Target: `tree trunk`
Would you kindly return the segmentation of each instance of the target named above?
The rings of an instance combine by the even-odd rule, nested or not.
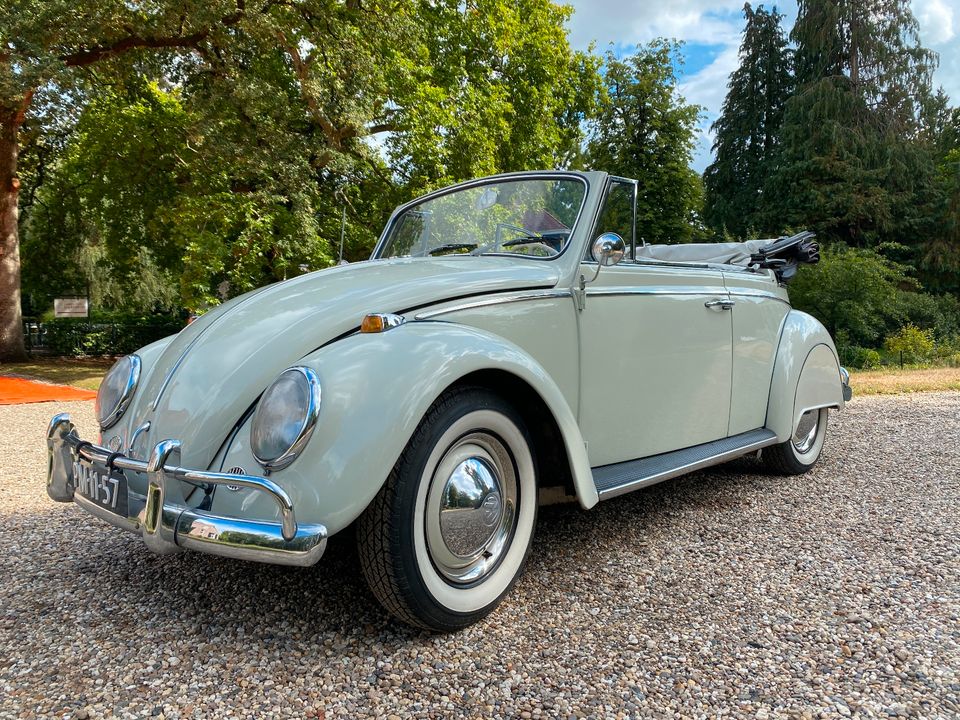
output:
[[[6,109],[0,112],[0,361],[20,360],[26,358],[21,310],[20,261],[19,251],[18,218],[19,180],[17,176],[18,148],[18,131],[23,118],[19,110]]]

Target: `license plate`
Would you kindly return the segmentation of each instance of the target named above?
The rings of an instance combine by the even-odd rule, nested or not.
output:
[[[123,517],[128,517],[128,491],[126,478],[119,471],[109,472],[105,467],[74,461],[73,470],[75,490],[89,500]]]

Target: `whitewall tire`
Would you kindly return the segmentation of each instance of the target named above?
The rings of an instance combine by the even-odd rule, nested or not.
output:
[[[358,522],[358,544],[363,572],[374,594],[387,609],[404,621],[434,631],[447,632],[469,626],[493,610],[519,577],[533,537],[537,508],[536,460],[528,432],[519,414],[502,398],[482,388],[456,388],[438,399],[425,416],[380,493]]]

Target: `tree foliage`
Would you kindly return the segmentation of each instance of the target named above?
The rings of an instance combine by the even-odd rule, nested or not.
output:
[[[869,0],[853,3],[830,0],[802,0],[791,37],[796,44],[796,92],[786,105],[778,166],[771,183],[770,214],[792,225],[814,228],[825,238],[867,248],[889,240],[901,241],[921,229],[923,218],[929,217],[935,187],[931,148],[921,140],[924,111],[932,96],[931,81],[937,58],[919,44],[917,23],[906,0]]]
[[[687,103],[679,93],[676,72],[681,46],[662,39],[640,48],[632,57],[622,60],[608,52],[604,68],[607,93],[587,146],[586,161],[589,166],[638,181],[637,237],[651,243],[690,242],[697,230],[703,195],[701,179],[690,167],[696,140],[696,129],[703,108]]]
[[[716,160],[705,170],[704,179],[706,195],[705,222],[720,234],[728,233],[737,237],[745,237],[752,232],[766,232],[779,230],[763,212],[765,203],[764,192],[775,163],[786,104],[793,90],[792,56],[785,33],[781,25],[782,15],[759,6],[754,10],[748,2],[744,8],[746,24],[739,53],[740,65],[730,78],[727,94],[719,117],[712,127],[716,138],[713,148]]]
[[[348,259],[365,258],[390,209],[401,199],[428,187],[478,174],[561,165],[581,144],[583,120],[592,115],[600,94],[599,59],[570,49],[565,28],[570,11],[545,0],[404,1],[304,0],[294,3],[260,0],[203,2],[161,0],[146,6],[118,2],[72,3],[20,0],[1,14],[0,36],[14,61],[0,65],[0,100],[26,107],[26,125],[68,99],[79,121],[51,162],[30,162],[33,202],[23,216],[26,285],[38,305],[60,288],[90,286],[93,297],[115,307],[174,303],[197,309],[236,293],[336,261],[342,235]],[[58,269],[41,250],[52,246],[63,248]],[[46,93],[42,106],[30,100]],[[159,288],[175,287],[172,298]]]

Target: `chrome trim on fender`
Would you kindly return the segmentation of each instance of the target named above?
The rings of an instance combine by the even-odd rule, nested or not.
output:
[[[47,486],[48,496],[59,502],[74,502],[88,512],[119,528],[141,535],[148,548],[157,553],[168,553],[187,548],[229,557],[283,565],[308,566],[317,562],[325,549],[328,532],[323,525],[297,524],[292,500],[281,487],[267,478],[194,470],[177,466],[173,459],[180,453],[181,443],[175,439],[158,442],[146,462],[133,459],[81,440],[67,414],[58,414],[50,421],[47,439],[49,460]],[[235,485],[266,493],[277,503],[281,517],[281,523],[221,517],[177,502],[180,492],[176,480],[211,485]],[[87,462],[107,466],[108,460],[114,469],[146,474],[148,482],[146,496],[128,490],[128,517],[121,516],[75,492],[73,463]]]
[[[415,315],[414,319],[418,321],[431,319],[440,316],[460,311],[505,304],[535,300],[552,299],[572,297],[572,291],[568,289],[561,290],[534,291],[509,295],[502,295],[466,302],[449,307],[425,311]]]
[[[778,301],[792,307],[791,303],[786,299],[775,294],[759,291],[755,292],[735,291],[730,291],[729,294],[734,297],[754,298],[761,299],[766,299]]]
[[[656,296],[661,295],[708,296],[724,295],[729,294],[718,286],[711,288],[704,285],[705,288],[697,290],[654,288],[587,288],[586,291],[587,296],[619,296],[642,295]]]

